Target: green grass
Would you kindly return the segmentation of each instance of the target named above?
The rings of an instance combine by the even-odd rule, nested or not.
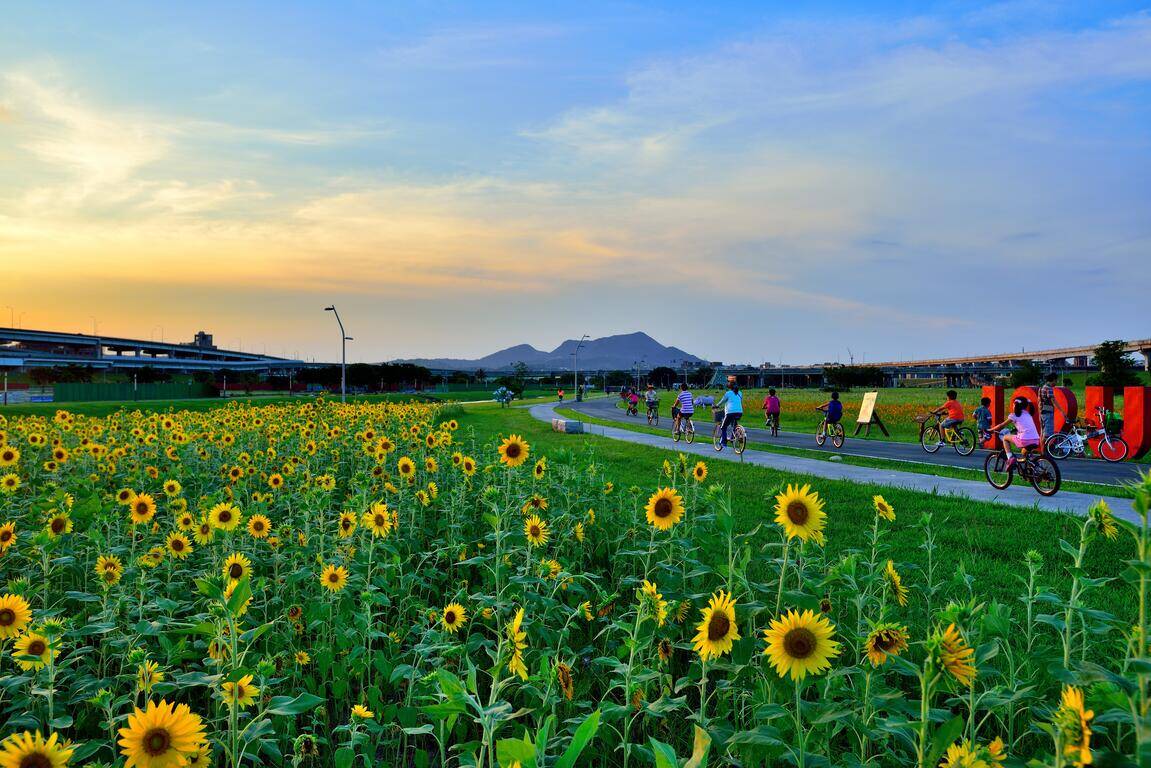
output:
[[[983,600],[996,600],[1016,610],[1021,588],[1018,578],[1026,574],[1022,554],[1033,549],[1043,556],[1041,583],[1066,596],[1068,556],[1059,546],[1060,538],[1077,544],[1081,522],[1073,516],[874,485],[835,481],[724,461],[709,462],[709,479],[730,488],[739,528],[746,531],[761,523],[770,524],[773,504],[769,497],[786,483],[811,483],[827,501],[828,517],[827,544],[830,555],[865,546],[873,518],[872,497],[880,493],[896,508],[898,519],[889,532],[895,560],[913,585],[923,586],[926,561],[920,517],[930,511],[937,534],[937,581],[971,577],[973,593]],[[531,443],[533,456],[567,451],[591,453],[622,494],[635,487],[640,500],[663,482],[659,472],[664,460],[676,461],[676,451],[657,449],[591,435],[567,435],[554,432],[523,409],[502,409],[468,404],[461,423],[481,435],[488,433],[520,433]],[[1115,577],[1135,552],[1129,536],[1113,542],[1098,539],[1090,545],[1085,567],[1091,577]],[[1090,593],[1093,606],[1113,613],[1126,620],[1131,617],[1134,598],[1131,588],[1118,581],[1113,586]]]
[[[931,476],[986,481],[983,471],[942,465],[838,454],[812,449],[803,449],[756,441],[748,441],[748,449],[831,462],[834,455],[838,463],[882,469],[892,469]],[[621,422],[602,419],[563,406],[555,411],[567,417],[593,424],[614,427],[630,431],[656,435],[668,436],[669,428],[648,427],[644,421],[634,422]],[[1065,480],[1062,485],[1063,490],[1123,499],[1134,499],[1134,491],[1130,487]],[[697,440],[710,441],[711,435],[705,431],[697,431]]]

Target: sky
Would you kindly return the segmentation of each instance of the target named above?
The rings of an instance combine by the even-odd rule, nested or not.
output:
[[[521,342],[549,350],[565,339],[642,331],[703,358],[733,362],[871,361],[1048,347],[1151,336],[1151,5],[1113,1],[706,3],[266,2],[11,4],[0,29],[0,324],[182,341],[203,328],[222,346],[322,360],[338,357],[339,332],[324,305],[336,304],[350,336],[349,360],[373,362],[408,357],[475,357]]]

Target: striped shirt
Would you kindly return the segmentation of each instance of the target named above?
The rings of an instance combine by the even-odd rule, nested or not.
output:
[[[692,415],[694,412],[694,402],[692,394],[686,391],[681,391],[677,398],[677,402],[681,414],[686,415]]]

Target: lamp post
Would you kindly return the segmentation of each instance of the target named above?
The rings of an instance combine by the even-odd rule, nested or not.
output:
[[[575,392],[575,399],[582,402],[582,396],[579,384],[578,375],[578,353],[583,344],[589,337],[587,334],[584,334],[579,341],[573,353],[573,385]]]
[[[325,307],[325,311],[331,311],[335,316],[340,330],[341,338],[341,402],[346,402],[346,342],[351,339],[346,334],[344,327],[335,306],[331,306]]]

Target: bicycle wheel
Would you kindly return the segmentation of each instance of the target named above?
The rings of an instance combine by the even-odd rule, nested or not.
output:
[[[713,447],[715,451],[719,452],[723,450],[721,425],[717,422],[713,430]]]
[[[984,467],[985,475],[990,485],[996,489],[1003,490],[1012,484],[1014,468],[1006,469],[1007,457],[1003,451],[993,451],[986,456]]]
[[[1044,448],[1044,453],[1054,459],[1061,460],[1066,459],[1070,454],[1072,449],[1070,437],[1065,434],[1054,434],[1049,437],[1046,442]]]
[[[831,433],[831,439],[834,447],[839,448],[843,446],[845,439],[845,434],[842,425],[837,423],[834,426]]]
[[[817,428],[815,435],[815,441],[818,446],[824,446],[826,439],[826,425],[822,423]]]
[[[742,455],[746,448],[746,431],[740,426],[736,426],[733,441],[733,449],[737,455]]]
[[[1106,436],[1099,442],[1097,451],[1101,458],[1112,463],[1123,461],[1127,456],[1129,449],[1127,444],[1123,438],[1115,436]]]
[[[685,436],[686,442],[690,444],[694,442],[695,436],[695,429],[692,421],[690,419],[687,424]]]
[[[1039,456],[1031,459],[1030,478],[1030,482],[1038,493],[1046,497],[1054,496],[1059,490],[1061,485],[1061,474],[1058,463],[1044,456]]]
[[[683,434],[683,430],[682,425],[678,428],[673,425],[672,434],[673,442],[679,442]]]
[[[952,444],[957,453],[962,456],[967,456],[973,453],[977,444],[977,438],[973,429],[968,427],[964,427],[957,430],[957,441]]]
[[[924,450],[929,453],[936,453],[939,449],[941,445],[940,432],[938,426],[933,426],[924,430],[921,436],[921,444]]]

